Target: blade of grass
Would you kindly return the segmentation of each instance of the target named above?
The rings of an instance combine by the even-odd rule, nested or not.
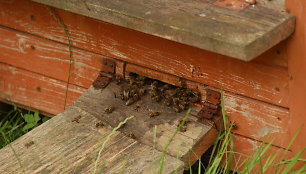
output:
[[[298,160],[302,155],[306,149],[305,147],[303,150],[298,153],[286,167],[282,172],[284,174],[286,174],[290,172],[291,170],[295,165],[298,161]]]
[[[106,144],[109,140],[112,135],[116,133],[115,132],[123,125],[126,124],[127,121],[132,119],[133,118],[135,117],[133,116],[129,116],[131,117],[127,117],[124,121],[120,122],[118,126],[113,129],[109,135],[108,134],[102,145],[99,151],[95,161],[94,164],[93,174],[96,174],[96,172],[99,160],[100,160],[101,154],[104,149]]]

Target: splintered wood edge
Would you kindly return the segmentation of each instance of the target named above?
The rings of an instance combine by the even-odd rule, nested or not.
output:
[[[191,31],[187,28],[184,28],[148,18],[148,20],[142,16],[138,16],[134,14],[120,11],[120,8],[109,8],[102,2],[97,1],[87,2],[79,0],[67,0],[63,1],[56,0],[52,1],[42,0],[32,0],[37,2],[61,9],[93,18],[106,22],[128,28],[163,38],[192,46],[245,61],[249,61],[258,56],[281,41],[287,38],[294,31],[295,25],[295,17],[289,14],[281,13],[275,10],[274,13],[279,15],[282,20],[272,24],[275,26],[269,31],[265,30],[263,34],[260,28],[259,37],[257,32],[252,38],[244,34],[242,34],[234,39],[222,39],[218,38],[212,34],[205,34],[205,28],[202,32]],[[228,13],[227,9],[221,8],[217,10],[225,13],[224,14]],[[258,8],[271,11],[271,9],[259,6],[255,6]],[[222,32],[231,32],[227,30],[223,30],[218,34],[222,35]],[[217,7],[211,6],[211,8],[219,8]],[[237,20],[234,16],[233,21]],[[146,27],[139,27],[144,26]]]
[[[7,146],[0,150],[0,170],[10,174],[21,173],[23,169],[26,173],[72,173],[91,173],[93,168],[93,163],[99,149],[100,149],[106,138],[111,133],[112,128],[106,125],[100,128],[96,128],[96,124],[99,120],[77,107],[73,106],[26,134]],[[150,173],[159,169],[161,153],[152,148],[126,136],[117,131],[110,139],[106,145],[99,161],[99,171],[103,167],[104,173],[115,173],[119,171],[124,171],[128,173]],[[166,157],[163,173],[173,173],[177,172],[182,173],[184,168],[184,163],[176,158],[166,155]],[[17,160],[20,160],[21,168]]]
[[[134,111],[135,105],[129,106],[125,106],[117,94],[117,98],[114,97],[114,92],[119,92],[119,86],[111,82],[106,88],[99,90],[90,87],[76,102],[74,106],[86,111],[107,124],[113,127],[117,125],[127,117],[133,115],[134,117],[124,128],[119,130],[126,134],[133,133],[138,141],[155,148],[160,151],[162,151],[177,128],[179,121],[184,117],[185,113],[176,113],[165,106],[160,106],[161,104],[151,102],[151,107],[142,106],[148,110],[142,111]],[[170,145],[166,152],[169,155],[178,158],[184,162],[186,167],[195,162],[213,143],[217,136],[217,132],[212,122],[208,121],[204,124],[197,122],[197,118],[191,115],[188,117],[192,122],[188,124],[188,128],[186,132],[178,132],[173,141]],[[149,118],[147,111],[158,107],[158,111],[162,111],[161,115],[154,118]],[[105,109],[110,105],[116,107],[114,111],[109,114],[105,113]],[[156,125],[156,142],[154,142],[154,125]],[[143,98],[138,102],[147,102],[145,98]],[[156,122],[160,122],[157,125]],[[198,108],[193,109],[197,110]]]

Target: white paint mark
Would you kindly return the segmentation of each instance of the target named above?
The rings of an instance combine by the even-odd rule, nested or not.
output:
[[[200,13],[199,16],[202,17],[206,17],[206,14],[202,13]]]
[[[25,41],[27,41],[23,38],[19,38],[18,41],[18,46],[17,44],[18,48],[18,51],[22,53],[26,53],[25,48],[24,50],[25,46]]]

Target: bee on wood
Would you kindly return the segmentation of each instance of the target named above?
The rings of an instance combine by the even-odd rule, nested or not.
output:
[[[158,83],[158,81],[153,81],[151,84],[152,88],[153,86],[157,87]]]
[[[173,103],[174,105],[178,105],[180,101],[179,98],[175,97],[176,98],[172,98]]]
[[[140,98],[139,94],[137,93],[136,92],[133,96],[134,101],[138,101]]]
[[[34,144],[34,141],[30,141],[24,145],[26,146],[24,147],[28,148]]]
[[[178,113],[182,111],[181,110],[177,105],[174,105],[173,108],[174,111]]]
[[[137,79],[135,80],[142,81],[146,80],[146,77],[141,75],[139,75],[135,78]]]
[[[97,122],[95,126],[96,128],[100,128],[104,127],[104,123],[102,121],[98,121],[100,122]]]
[[[129,133],[128,132],[127,137],[134,139],[136,139],[136,137],[133,133]]]
[[[171,106],[172,102],[173,101],[169,98],[164,98],[166,99],[162,102],[166,105],[169,106]]]
[[[128,106],[134,103],[135,101],[135,99],[134,98],[130,98],[126,101],[125,105]]]
[[[156,96],[151,97],[152,100],[156,102],[160,102],[161,100],[161,96],[158,95]]]
[[[178,107],[182,110],[186,110],[188,107],[188,103],[183,101],[181,101],[178,105]]]
[[[185,120],[184,124],[181,126],[180,131],[182,132],[186,132],[187,130],[187,125],[192,121],[188,120]],[[183,120],[180,120],[177,126],[179,128],[180,125],[182,124]]]
[[[180,130],[182,132],[186,132],[187,130],[187,125],[186,124],[182,126]]]
[[[79,116],[75,117],[72,121],[73,122],[79,123],[79,121],[81,118],[80,114]]]
[[[146,90],[142,88],[138,90],[138,92],[139,96],[143,96],[145,94]]]
[[[159,116],[161,114],[158,112],[152,112],[148,115],[151,117]]]
[[[135,110],[138,111],[139,111],[139,110],[142,105],[139,103],[137,103],[135,107]]]
[[[109,114],[113,112],[114,111],[114,107],[111,105],[110,105],[105,109],[105,113]]]
[[[161,93],[162,92],[163,92],[169,89],[170,89],[170,85],[168,84],[166,84],[164,85],[160,88]]]

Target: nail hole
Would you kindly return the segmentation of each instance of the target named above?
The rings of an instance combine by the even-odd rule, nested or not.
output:
[[[32,50],[35,50],[36,49],[35,46],[32,45],[30,46]]]
[[[280,55],[279,54],[282,52],[280,50],[276,50],[276,54]]]
[[[279,92],[281,90],[277,87],[274,89]]]
[[[41,92],[41,87],[37,86],[39,87],[36,87],[36,90],[40,92]]]
[[[35,16],[34,15],[30,15],[31,20],[35,20]]]

